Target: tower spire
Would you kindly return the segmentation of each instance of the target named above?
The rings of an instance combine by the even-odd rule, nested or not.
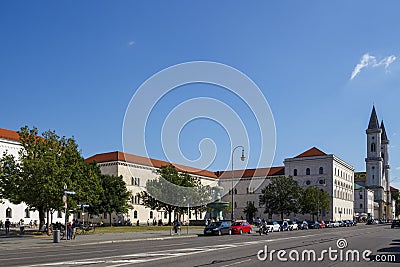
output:
[[[379,129],[379,123],[376,113],[375,106],[373,106],[373,107],[369,123],[368,128],[369,129]]]
[[[380,128],[382,129],[382,133],[381,138],[382,141],[388,141],[388,140],[384,124],[383,120],[382,120]]]

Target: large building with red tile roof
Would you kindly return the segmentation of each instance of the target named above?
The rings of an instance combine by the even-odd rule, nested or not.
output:
[[[223,200],[230,202],[233,193],[235,197],[233,208],[236,219],[244,216],[243,210],[250,201],[258,206],[258,200],[262,189],[268,185],[271,177],[284,176],[292,176],[303,187],[314,186],[327,192],[331,198],[331,206],[329,211],[320,211],[319,217],[326,219],[353,219],[354,209],[353,205],[354,195],[354,167],[332,154],[327,154],[318,148],[314,147],[294,157],[285,159],[284,165],[276,167],[214,172],[140,156],[117,151],[97,154],[85,159],[89,162],[95,161],[103,173],[113,175],[122,175],[128,188],[132,193],[132,201],[133,208],[129,213],[118,216],[113,214],[115,221],[121,221],[129,219],[133,221],[139,220],[141,222],[149,220],[166,220],[166,213],[146,208],[141,204],[137,194],[145,189],[146,182],[157,177],[156,170],[162,166],[173,164],[180,172],[186,172],[200,179],[203,185],[217,186],[223,186]],[[12,147],[16,153],[21,148],[18,141],[19,137],[16,132],[0,128],[0,145]],[[302,215],[296,214],[290,214],[291,219],[300,219]],[[265,218],[262,207],[258,207],[259,211],[257,215]],[[101,215],[99,219],[105,219],[105,215]],[[225,214],[225,218],[229,218],[230,214]]]

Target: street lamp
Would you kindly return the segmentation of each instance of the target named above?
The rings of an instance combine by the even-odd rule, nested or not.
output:
[[[244,147],[242,146],[236,146],[232,151],[231,157],[232,171],[232,190],[231,188],[232,201],[231,205],[232,205],[231,219],[233,222],[234,218],[234,184],[234,162],[233,158],[235,150],[238,148],[242,148],[242,154],[240,159],[243,161],[247,158],[244,155]]]

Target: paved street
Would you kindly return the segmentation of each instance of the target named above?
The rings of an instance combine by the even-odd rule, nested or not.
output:
[[[359,225],[355,227],[273,233],[266,236],[260,236],[256,233],[240,236],[197,236],[201,231],[191,231],[188,236],[184,230],[181,236],[170,236],[168,232],[133,233],[81,236],[77,239],[54,244],[50,238],[13,237],[13,238],[0,238],[0,246],[2,253],[0,260],[0,266],[54,266],[58,265],[69,266],[83,265],[88,266],[220,266],[258,266],[275,265],[285,266],[289,265],[298,266],[321,266],[321,262],[316,262],[306,259],[297,263],[279,262],[277,253],[272,250],[285,250],[287,259],[291,251],[291,256],[295,257],[295,250],[299,252],[300,258],[304,250],[315,250],[317,261],[320,256],[326,266],[365,266],[365,262],[361,257],[363,250],[371,250],[373,255],[391,254],[397,257],[397,265],[400,260],[400,229],[390,229],[390,225]],[[346,251],[357,249],[360,253],[360,262],[345,262]],[[265,248],[267,245],[268,257],[265,261],[258,260],[257,253]],[[321,250],[330,250],[338,250],[336,260],[330,260],[328,253],[321,254]],[[337,239],[345,239],[348,246],[338,249]],[[396,263],[380,263],[372,263],[378,266],[394,266]],[[261,259],[265,253],[259,253]],[[342,262],[339,258],[342,253]]]

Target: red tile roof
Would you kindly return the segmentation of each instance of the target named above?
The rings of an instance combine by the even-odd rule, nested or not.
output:
[[[394,187],[390,186],[390,191],[398,191],[400,190]]]
[[[259,177],[263,177],[279,175],[284,175],[284,168],[285,167],[281,166],[280,167],[262,168],[252,169],[238,170],[234,170],[234,177],[236,178],[240,177],[242,178]],[[217,176],[220,178],[225,178],[227,179],[232,178],[232,171],[226,171],[222,172],[216,172]]]
[[[295,157],[296,158],[310,157],[319,156],[326,156],[327,154],[315,147],[312,148],[302,153]]]
[[[16,141],[20,141],[19,134],[15,131],[5,129],[1,128],[0,129],[0,138],[10,140]]]
[[[117,151],[112,152],[97,154],[86,159],[87,162],[91,162],[95,161],[98,163],[114,161],[120,161],[132,163],[147,166],[158,168],[162,166],[166,166],[171,164],[176,167],[178,171],[185,172],[192,174],[213,178],[217,178],[217,175],[213,172],[199,169],[178,164],[171,163],[164,161],[154,159],[126,153]]]

